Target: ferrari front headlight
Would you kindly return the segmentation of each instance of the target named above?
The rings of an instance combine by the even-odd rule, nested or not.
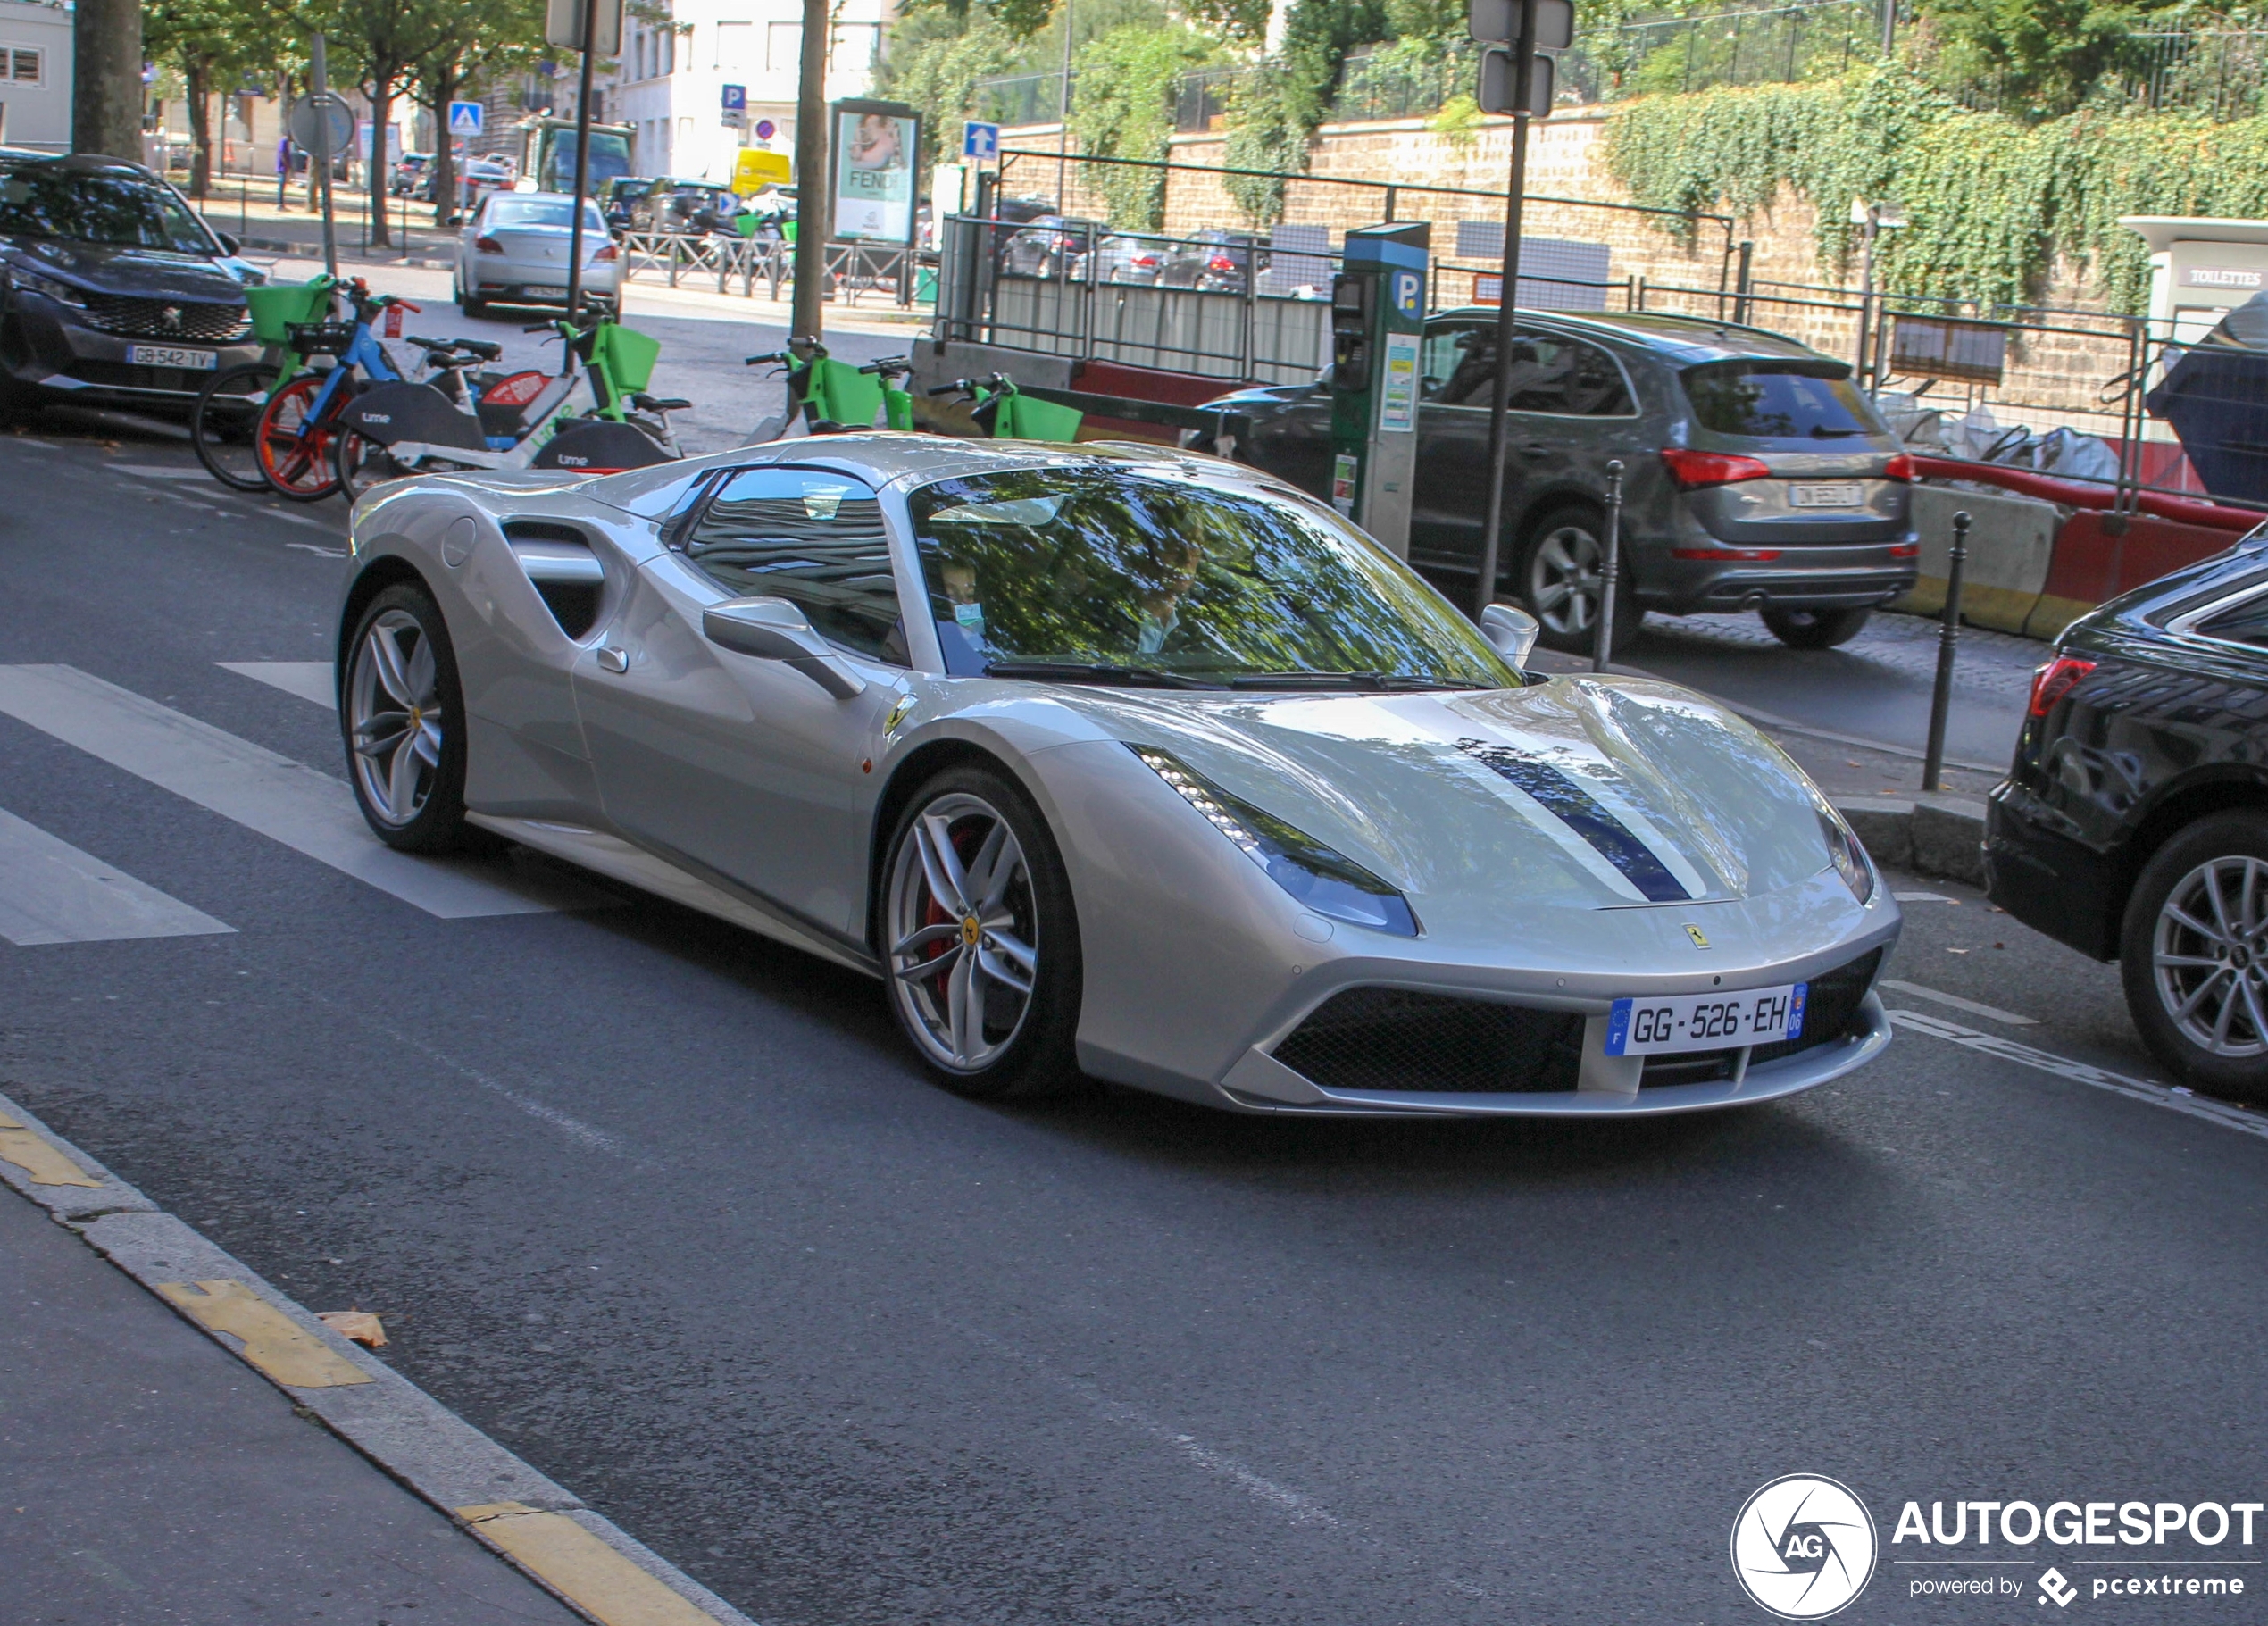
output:
[[[1208,780],[1166,751],[1149,746],[1132,746],[1132,751],[1168,785],[1304,907],[1332,920],[1413,938],[1420,929],[1407,900],[1394,886],[1326,845]]]
[[[1858,838],[1840,813],[1814,786],[1811,794],[1832,866],[1861,905],[1870,902],[1877,885],[1876,871]]]

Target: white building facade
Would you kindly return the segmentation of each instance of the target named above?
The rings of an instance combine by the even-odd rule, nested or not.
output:
[[[0,0],[0,146],[61,153],[70,151],[73,51],[71,12],[59,5]]]
[[[671,24],[655,26],[626,15],[624,46],[606,100],[606,117],[634,126],[633,163],[638,174],[730,182],[739,150],[746,146],[793,157],[802,29],[800,0],[674,0]],[[887,25],[896,15],[896,0],[841,0],[836,16],[826,88],[829,101],[870,95]],[[725,96],[728,86],[739,88],[746,107],[737,125],[726,118]]]

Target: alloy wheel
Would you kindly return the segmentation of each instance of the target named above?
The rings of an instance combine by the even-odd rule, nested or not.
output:
[[[397,608],[382,613],[370,626],[358,650],[347,686],[348,721],[354,768],[367,804],[379,821],[397,829],[414,821],[432,794],[441,760],[446,720],[440,700],[438,665],[431,644],[416,618]]]
[[[1587,528],[1570,522],[1555,526],[1538,538],[1530,556],[1527,596],[1533,612],[1547,630],[1564,636],[1585,634],[1594,628],[1603,589],[1602,555],[1598,540]]]
[[[2268,863],[2246,855],[2214,858],[2190,871],[2171,890],[2155,924],[2152,946],[2152,973],[2164,1010],[2186,1042],[2216,1057],[2242,1058],[2268,1055]]]
[[[998,810],[979,796],[952,790],[926,805],[909,827],[892,869],[886,916],[891,989],[911,1031],[937,1064],[954,1072],[974,1073],[997,1061],[1020,1035],[1030,1013],[1041,946],[1030,871],[1021,845]]]

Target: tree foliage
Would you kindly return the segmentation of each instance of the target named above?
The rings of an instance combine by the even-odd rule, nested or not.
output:
[[[1166,158],[1173,129],[1173,99],[1180,75],[1213,63],[1222,55],[1219,46],[1183,25],[1163,27],[1123,26],[1088,43],[1074,58],[1079,89],[1071,123],[1080,151],[1092,155],[1155,161]],[[1164,192],[1162,171],[1096,164],[1089,179],[1105,197],[1111,224],[1123,229],[1155,231],[1162,226]]]

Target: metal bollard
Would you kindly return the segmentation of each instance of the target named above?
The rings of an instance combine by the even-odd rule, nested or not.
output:
[[[1624,465],[1619,458],[1606,463],[1606,527],[1603,547],[1599,613],[1593,666],[1595,673],[1607,671],[1613,652],[1614,612],[1619,573],[1619,538]]]
[[[1945,602],[1939,638],[1923,773],[1922,790],[1934,793],[1940,788],[1946,733],[1959,629],[1967,537],[1972,520],[1965,510],[1954,513]]]

